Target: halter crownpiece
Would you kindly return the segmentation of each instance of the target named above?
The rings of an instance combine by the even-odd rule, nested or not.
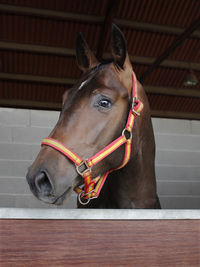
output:
[[[90,200],[98,197],[107,177],[110,173],[123,167],[127,164],[130,158],[131,153],[132,131],[135,119],[135,116],[140,115],[140,112],[143,108],[143,104],[137,98],[137,86],[136,77],[133,71],[132,78],[132,105],[128,117],[126,125],[122,132],[122,135],[116,139],[96,154],[90,158],[85,160],[81,158],[76,154],[64,145],[58,141],[52,138],[46,138],[42,140],[42,146],[44,145],[49,146],[60,152],[65,156],[75,163],[77,173],[83,177],[84,181],[84,185],[80,187],[75,188],[74,190],[78,195],[79,202],[84,205],[88,204]],[[106,173],[100,175],[93,179],[91,178],[92,167],[123,145],[125,143],[125,150],[123,162],[116,168],[108,170]]]

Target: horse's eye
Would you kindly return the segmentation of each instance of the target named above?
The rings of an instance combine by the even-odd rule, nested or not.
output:
[[[109,99],[105,98],[103,98],[99,100],[98,103],[99,107],[104,108],[102,109],[107,109],[111,108],[112,104],[112,103]]]

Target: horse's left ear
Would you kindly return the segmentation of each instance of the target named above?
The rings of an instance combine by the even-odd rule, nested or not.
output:
[[[124,69],[124,66],[127,58],[129,63],[128,55],[127,51],[125,38],[123,34],[118,27],[114,24],[112,24],[112,29],[111,46],[111,50],[114,61],[120,68]]]
[[[79,33],[79,34],[76,41],[76,57],[79,68],[84,72],[91,68],[97,66],[95,65],[99,64],[99,63],[92,51],[89,48],[86,42],[81,33]]]

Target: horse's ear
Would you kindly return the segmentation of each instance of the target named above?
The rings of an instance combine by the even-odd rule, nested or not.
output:
[[[91,68],[95,66],[99,63],[92,51],[89,48],[81,33],[79,33],[79,34],[76,41],[76,57],[77,63],[80,69],[84,72]]]
[[[114,24],[112,24],[112,29],[111,46],[111,50],[114,61],[119,67],[123,69],[124,67],[125,60],[128,55],[127,56],[127,51],[125,38],[123,34],[118,27]]]

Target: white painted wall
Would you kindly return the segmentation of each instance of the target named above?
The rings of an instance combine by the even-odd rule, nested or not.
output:
[[[42,139],[48,135],[58,119],[59,112],[16,109],[4,108],[0,108],[0,207],[47,208],[52,207],[39,201],[32,195],[25,179],[27,168],[35,158],[40,148],[40,143]],[[156,170],[158,185],[158,191],[163,208],[181,208],[188,209],[200,208],[200,121],[165,119],[153,118],[153,123],[156,141]],[[76,196],[74,194],[68,203],[59,208],[72,208],[76,207]]]

